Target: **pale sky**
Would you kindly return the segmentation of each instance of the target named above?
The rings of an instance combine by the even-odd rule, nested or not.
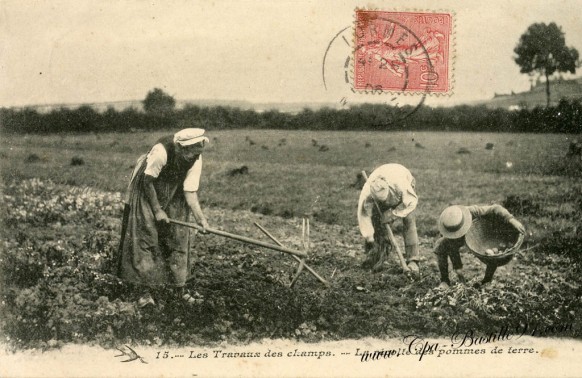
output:
[[[490,98],[495,94],[529,89],[529,79],[513,61],[513,50],[523,32],[534,22],[556,22],[566,34],[566,44],[582,51],[582,1],[406,1],[355,2],[351,1],[283,1],[279,2],[237,1],[57,1],[0,0],[0,107],[60,103],[89,103],[143,99],[149,90],[158,86],[178,100],[205,99],[244,100],[255,102],[336,102],[344,95],[345,86],[337,81],[344,72],[334,66],[344,62],[332,59],[348,54],[347,45],[333,44],[330,50],[328,89],[323,88],[322,65],[324,54],[332,38],[342,29],[353,24],[355,7],[388,10],[409,10],[454,11],[456,48],[454,95],[444,98],[428,98],[428,105],[449,105]]]

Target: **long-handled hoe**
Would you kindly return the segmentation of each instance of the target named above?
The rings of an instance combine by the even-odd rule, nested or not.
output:
[[[319,280],[327,286],[329,286],[328,282],[320,276],[304,262],[307,256],[309,241],[309,225],[308,220],[303,219],[303,245],[304,251],[300,251],[285,247],[261,226],[256,223],[254,224],[278,245],[275,245],[243,236],[234,234],[216,229],[212,228],[207,228],[205,229],[197,224],[170,219],[170,223],[172,223],[183,226],[206,232],[246,243],[289,254],[293,256],[299,263],[298,269],[290,285],[293,286],[304,267]]]

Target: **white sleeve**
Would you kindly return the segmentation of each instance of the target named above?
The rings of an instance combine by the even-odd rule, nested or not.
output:
[[[358,206],[357,216],[358,220],[359,228],[362,235],[366,240],[373,239],[374,235],[374,230],[372,220],[372,216],[373,204],[370,197],[371,196],[369,184],[367,182],[362,189],[359,199]]]
[[[167,153],[165,149],[162,144],[158,143],[152,147],[151,151],[147,154],[147,164],[144,173],[155,178],[158,177],[162,169],[167,163]]]
[[[200,180],[202,169],[202,154],[200,156],[189,170],[184,181],[184,185],[183,189],[187,192],[197,192],[199,188]]]

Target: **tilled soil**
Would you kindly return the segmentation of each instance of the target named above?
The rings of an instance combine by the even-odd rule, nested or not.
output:
[[[193,240],[196,263],[194,275],[188,284],[190,291],[200,293],[205,299],[190,308],[175,300],[165,300],[165,293],[159,293],[158,305],[142,310],[145,323],[169,326],[172,342],[182,343],[225,340],[247,342],[261,338],[292,338],[311,342],[373,336],[399,337],[419,332],[429,336],[451,332],[451,327],[463,321],[447,321],[443,316],[462,317],[464,308],[454,315],[436,307],[431,310],[417,309],[417,300],[438,284],[436,264],[431,251],[431,240],[421,238],[422,274],[420,280],[412,281],[403,274],[392,251],[382,271],[375,273],[360,267],[365,257],[357,228],[350,229],[332,225],[311,224],[311,240],[307,264],[327,280],[330,285],[326,287],[304,269],[294,288],[288,287],[299,264],[289,255],[212,235],[195,235]],[[270,242],[253,223],[258,222],[273,234],[286,247],[301,249],[301,220],[262,216],[253,213],[210,210],[208,217],[211,223],[227,231]],[[465,255],[467,275],[481,278],[485,267],[472,256]],[[502,278],[509,274],[507,268],[501,268],[498,273]]]
[[[420,236],[421,278],[412,281],[403,274],[393,251],[379,273],[361,267],[365,257],[361,237],[356,226],[347,226],[311,222],[307,264],[329,282],[328,288],[304,269],[294,287],[289,287],[299,263],[290,255],[213,235],[192,234],[191,257],[195,263],[187,288],[203,297],[193,305],[187,304],[169,289],[163,288],[154,292],[155,304],[141,308],[137,307],[138,292],[113,277],[113,255],[119,240],[120,218],[113,216],[118,199],[94,192],[99,205],[94,205],[88,193],[79,192],[90,205],[78,204],[86,213],[53,211],[55,219],[48,218],[43,211],[25,216],[26,222],[12,222],[3,232],[6,259],[2,263],[6,283],[1,310],[5,316],[2,323],[6,341],[20,348],[53,348],[72,342],[114,346],[125,343],[155,346],[213,345],[217,343],[244,344],[266,339],[281,339],[312,343],[369,337],[398,338],[413,334],[448,337],[455,331],[491,332],[502,325],[528,327],[528,335],[579,337],[582,292],[579,284],[580,260],[533,249],[518,253],[512,262],[498,269],[493,283],[481,288],[472,287],[484,275],[484,265],[468,253],[462,254],[468,284],[458,284],[453,274],[451,289],[437,291],[438,271],[432,250],[435,239]],[[286,247],[302,250],[302,219],[287,219],[248,212],[205,208],[211,227],[264,241],[271,242],[253,223],[258,222]],[[38,185],[39,193],[51,192],[76,200],[77,189]],[[13,200],[13,207],[37,210],[37,206],[25,205],[36,197]],[[420,230],[421,235],[433,234],[428,230]],[[402,243],[395,223],[397,238]]]

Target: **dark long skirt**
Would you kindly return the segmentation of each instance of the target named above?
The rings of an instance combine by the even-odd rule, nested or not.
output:
[[[118,276],[128,282],[147,286],[164,285],[184,286],[190,273],[191,263],[189,256],[189,229],[178,225],[156,222],[155,217],[146,195],[144,179],[144,173],[146,166],[145,154],[139,160],[130,183],[122,229],[121,241],[118,256]],[[190,210],[183,193],[183,180],[165,180],[159,177],[154,184],[159,202],[169,218],[187,222]]]

